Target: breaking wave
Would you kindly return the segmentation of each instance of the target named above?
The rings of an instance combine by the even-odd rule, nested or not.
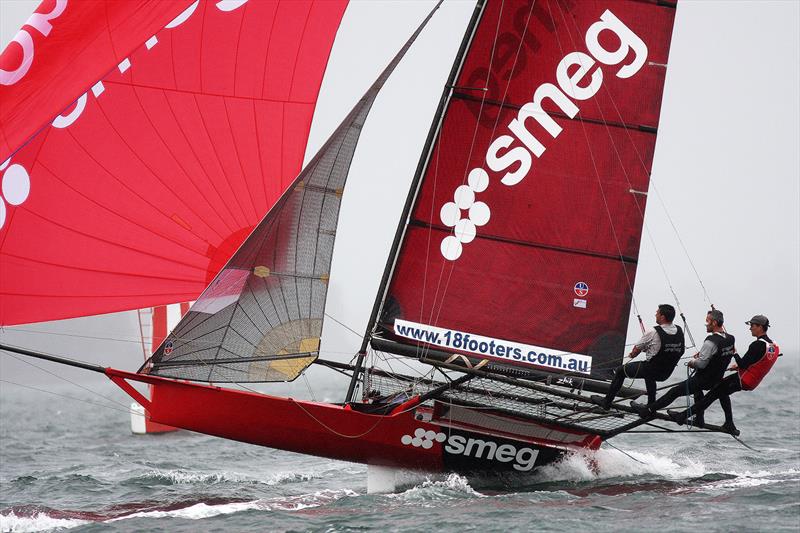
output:
[[[388,497],[397,498],[410,501],[424,501],[428,500],[437,501],[447,498],[480,497],[484,497],[484,495],[476,491],[470,484],[469,480],[465,477],[458,474],[452,473],[447,475],[435,476],[426,476],[423,481],[402,492],[387,495]]]
[[[666,456],[655,453],[639,451],[622,452],[615,449],[600,449],[593,452],[569,454],[559,462],[541,467],[534,474],[536,481],[586,481],[652,475],[673,480],[699,477],[707,474],[707,466],[700,461],[687,456],[675,457]]]
[[[323,472],[280,472],[272,474],[266,478],[260,478],[250,475],[232,472],[200,473],[181,470],[154,470],[133,478],[136,481],[155,482],[163,484],[179,485],[186,484],[202,484],[209,485],[227,483],[251,483],[269,485],[269,486],[290,483],[302,482],[323,477]]]
[[[38,512],[30,516],[19,516],[12,510],[6,514],[0,513],[0,531],[4,532],[31,532],[61,530],[73,528],[90,522],[86,520],[58,518],[50,516],[43,512]]]
[[[278,511],[291,512],[328,505],[343,498],[357,496],[357,492],[347,489],[325,490],[302,495],[245,501],[230,501],[219,503],[199,502],[176,508],[174,505],[167,509],[151,509],[124,513],[117,516],[91,519],[63,518],[58,516],[67,513],[53,510],[49,512],[38,511],[28,516],[22,513],[18,516],[12,509],[6,514],[0,513],[0,532],[28,532],[67,529],[95,522],[100,523],[109,523],[136,518],[175,518],[196,520],[253,510],[260,511]]]
[[[133,518],[166,518],[201,519],[251,510],[268,511],[295,511],[327,505],[345,497],[357,496],[356,492],[346,489],[338,490],[324,490],[309,494],[294,496],[238,502],[231,502],[219,504],[210,504],[202,502],[178,509],[164,510],[152,510],[132,513],[127,515],[109,520],[111,522]]]

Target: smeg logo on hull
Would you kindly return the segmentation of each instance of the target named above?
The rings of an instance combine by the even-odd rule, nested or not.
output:
[[[494,441],[468,437],[463,435],[451,434],[448,439],[446,433],[417,428],[413,435],[402,435],[401,444],[426,449],[432,449],[434,442],[445,443],[443,449],[448,454],[482,460],[496,461],[502,463],[511,463],[512,468],[521,472],[530,471],[535,465],[539,452],[529,447],[518,447],[509,443],[498,444]]]

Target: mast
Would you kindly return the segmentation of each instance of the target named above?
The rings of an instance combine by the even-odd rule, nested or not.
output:
[[[487,0],[478,0],[475,9],[460,46],[444,88],[425,143],[396,231],[368,322],[345,399],[346,403],[352,401],[356,385],[361,373],[366,352],[376,320],[382,308],[389,280],[395,265],[399,247],[405,233],[406,223],[417,196],[424,171],[428,164],[435,139],[441,127],[445,110],[453,92],[455,82],[463,65],[463,61],[485,7]]]

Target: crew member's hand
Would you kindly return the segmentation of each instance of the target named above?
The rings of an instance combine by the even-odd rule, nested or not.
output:
[[[728,368],[729,371],[734,371],[738,370],[738,365],[735,363]]]
[[[631,358],[632,359],[636,357],[636,356],[637,355],[632,352],[628,354],[628,358]]]

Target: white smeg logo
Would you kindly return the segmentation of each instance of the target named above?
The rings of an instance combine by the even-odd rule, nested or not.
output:
[[[441,432],[437,432],[430,430],[426,431],[424,428],[416,428],[413,439],[410,435],[403,435],[400,442],[405,445],[411,445],[415,447],[421,447],[425,449],[431,449],[434,441],[441,443],[446,440],[446,435]]]
[[[581,52],[572,52],[563,57],[555,69],[558,86],[552,83],[543,83],[534,92],[532,100],[521,107],[516,117],[506,126],[511,134],[498,136],[488,148],[485,158],[486,166],[494,172],[506,172],[500,180],[504,185],[513,186],[525,178],[531,169],[533,157],[540,158],[547,149],[529,130],[526,123],[531,118],[555,140],[563,129],[542,107],[543,100],[548,99],[571,119],[580,111],[570,98],[580,101],[593,97],[601,87],[604,73],[599,66],[593,70],[597,61],[606,65],[619,65],[633,50],[633,60],[619,68],[615,75],[620,78],[629,78],[638,72],[646,60],[648,51],[646,44],[613,14],[610,10],[606,10],[597,21],[590,26],[585,36],[586,46],[593,57]],[[468,172],[467,185],[460,185],[454,192],[454,201],[445,203],[440,210],[440,218],[443,224],[453,228],[453,233],[442,240],[440,250],[445,259],[455,261],[461,256],[464,244],[471,242],[477,234],[477,227],[488,223],[491,214],[488,204],[475,201],[475,193],[485,192],[490,182],[486,171],[479,167]],[[600,44],[599,35],[604,31],[612,31],[620,45],[616,50],[609,51]],[[462,218],[461,210],[468,210],[468,217]],[[524,146],[510,147],[517,140]]]
[[[12,43],[16,43],[19,47],[22,53],[19,65],[14,70],[7,70],[0,68],[0,85],[13,85],[25,76],[33,63],[35,52],[35,46],[33,38],[30,31],[22,27],[9,44],[9,49]],[[59,17],[65,10],[67,6],[67,0],[56,0],[55,4],[49,13],[42,13],[36,12],[31,15],[24,25],[34,29],[46,38],[50,33],[53,27],[51,21]]]
[[[417,428],[414,433],[414,438],[407,434],[401,437],[401,444],[428,449],[433,447],[434,441],[441,443],[447,441],[444,450],[448,453],[454,455],[462,455],[479,459],[493,460],[504,463],[515,462],[512,466],[516,471],[530,471],[534,466],[539,451],[528,447],[517,448],[511,444],[503,444],[499,445],[494,441],[469,438],[459,435],[451,435],[448,439],[445,433]]]

